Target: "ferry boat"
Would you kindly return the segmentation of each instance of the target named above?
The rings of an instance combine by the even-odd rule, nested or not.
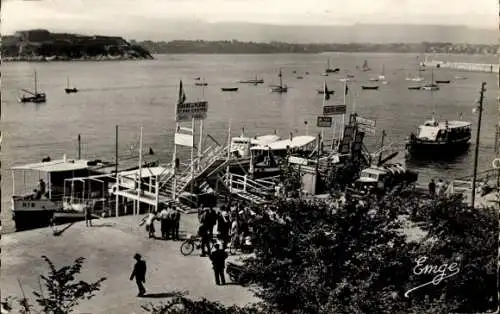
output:
[[[77,177],[86,177],[92,174],[91,168],[99,164],[97,161],[82,160],[71,160],[65,158],[58,160],[52,160],[18,166],[11,168],[13,182],[12,205],[12,209],[13,218],[17,231],[49,226],[55,213],[64,211],[65,180]],[[84,192],[79,193],[81,199]],[[78,218],[82,218],[83,211]],[[87,193],[91,192],[87,189]]]
[[[44,92],[40,92],[38,91],[37,80],[37,73],[35,70],[34,75],[34,92],[24,89],[21,90],[30,95],[30,96],[26,95],[22,95],[19,99],[19,102],[24,103],[45,103],[46,101],[46,95]]]
[[[419,126],[417,134],[411,133],[409,140],[406,145],[406,148],[410,155],[417,154],[431,154],[435,153],[446,154],[452,154],[459,151],[467,149],[470,143],[472,123],[465,121],[438,121],[433,118],[432,119]]]

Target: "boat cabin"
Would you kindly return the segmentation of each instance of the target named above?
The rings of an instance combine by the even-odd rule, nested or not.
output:
[[[472,125],[470,122],[462,121],[445,121],[439,122],[433,119],[425,122],[424,125],[419,126],[416,138],[420,140],[438,142],[450,141],[462,139],[471,137],[471,129]]]
[[[231,145],[230,150],[232,154],[239,158],[245,158],[250,157],[250,151],[251,147],[262,145],[266,145],[280,140],[280,137],[274,134],[275,135],[268,135],[260,136],[252,138],[243,136],[243,135],[239,137],[235,137],[231,139]]]

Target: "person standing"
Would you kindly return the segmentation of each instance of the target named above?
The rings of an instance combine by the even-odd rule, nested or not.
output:
[[[225,250],[229,241],[229,235],[230,223],[228,218],[228,214],[226,211],[222,211],[218,218],[217,225],[217,230],[219,235],[219,239],[222,241],[223,249]]]
[[[434,197],[436,190],[436,185],[433,178],[432,180],[431,178],[431,180],[428,186],[430,196],[433,197]]]
[[[225,260],[227,259],[228,255],[225,251],[220,249],[220,247],[219,243],[215,243],[214,245],[214,249],[215,249],[210,255],[210,259],[212,263],[215,277],[216,285],[225,285],[225,278],[224,274],[225,266]]]
[[[131,282],[135,277],[136,282],[139,292],[137,296],[139,297],[144,295],[146,292],[146,290],[144,286],[145,281],[146,269],[146,263],[142,258],[140,254],[136,253],[134,256],[135,261],[136,259],[136,264],[135,264],[131,275],[130,278]]]
[[[166,239],[173,239],[174,223],[174,216],[175,212],[173,208],[173,205],[171,205],[167,210],[166,229]]]
[[[39,192],[41,196],[44,196],[46,193],[46,184],[43,179],[40,179],[39,184]]]
[[[159,215],[161,226],[161,236],[163,240],[166,240],[167,238],[167,226],[168,212],[166,208],[164,206]]]
[[[148,236],[149,238],[153,238],[155,237],[155,233],[154,220],[156,219],[156,215],[154,213],[150,212],[148,215],[143,218],[140,224],[141,226],[144,222],[145,223],[145,227],[147,232],[148,232]]]
[[[180,212],[175,206],[173,210],[172,225],[172,237],[173,239],[178,241],[179,239],[179,233],[181,214]]]
[[[86,227],[92,227],[92,211],[91,207],[90,202],[87,202],[84,207],[84,211]]]

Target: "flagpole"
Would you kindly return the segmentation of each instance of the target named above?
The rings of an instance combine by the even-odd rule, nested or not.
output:
[[[324,91],[323,95],[322,108],[324,108],[326,102],[327,94],[328,93],[326,85],[326,81],[324,81],[324,85],[323,90]],[[323,146],[324,132],[324,128],[321,128],[321,140],[320,144],[321,148]],[[318,155],[320,152],[320,147],[318,147]]]
[[[340,133],[340,140],[342,140],[344,136],[345,120],[345,114],[346,113],[342,114],[342,122],[341,129],[339,133]],[[346,106],[346,97],[348,92],[347,81],[344,81],[344,106]]]
[[[192,132],[191,159],[191,193],[193,193],[194,183],[194,177],[195,167],[194,163],[195,149],[195,118],[193,117],[191,121]]]
[[[138,191],[137,210],[136,214],[138,215],[140,212],[140,205],[141,205],[140,201],[141,191],[142,171],[142,163],[143,163],[142,159],[142,155],[143,135],[143,127],[141,127],[140,130],[140,140],[139,147],[140,145],[139,156],[139,174]]]
[[[182,80],[180,80],[179,94],[177,103],[174,110],[175,110],[174,115],[175,113],[176,121],[176,126],[174,132],[174,147],[172,164],[173,170],[173,176],[172,197],[172,201],[175,201],[176,197],[177,181],[177,145],[175,142],[175,136],[180,127],[180,123],[178,121],[177,117],[178,105],[182,102],[184,102],[183,89]]]

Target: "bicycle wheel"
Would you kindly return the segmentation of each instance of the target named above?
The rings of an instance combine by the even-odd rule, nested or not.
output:
[[[181,253],[185,256],[187,256],[191,254],[194,250],[195,246],[192,240],[186,240],[181,244],[180,249]]]

